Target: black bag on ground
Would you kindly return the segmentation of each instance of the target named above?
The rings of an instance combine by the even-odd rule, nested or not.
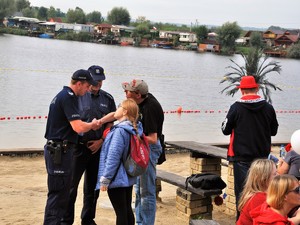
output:
[[[199,188],[207,190],[212,189],[223,189],[227,186],[220,176],[212,173],[201,173],[197,174],[194,174],[186,178],[186,190],[188,186],[188,183],[194,187],[195,188]]]
[[[163,134],[159,137],[162,148],[162,153],[161,153],[159,158],[158,159],[157,165],[161,165],[162,163],[166,161],[165,149],[166,147],[164,140],[164,136]]]

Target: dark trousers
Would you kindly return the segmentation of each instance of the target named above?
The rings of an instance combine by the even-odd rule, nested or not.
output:
[[[84,172],[85,176],[84,174],[83,206],[81,214],[82,224],[87,223],[92,221],[95,217],[97,200],[99,196],[99,191],[95,191],[96,184],[97,180],[99,165],[99,155],[100,151],[92,155],[91,152],[85,145],[78,145],[78,149],[74,152],[72,168],[73,172],[72,177],[71,187],[69,195],[70,195],[67,211],[63,218],[63,222],[67,224],[72,224],[74,221],[75,208],[75,204],[77,196],[78,188],[81,178]]]
[[[251,165],[252,161],[250,162],[245,162],[239,161],[233,163],[234,181],[234,188],[236,200],[236,206],[237,216],[237,220],[238,220],[240,213],[238,210],[238,204],[240,197],[242,191],[246,180],[248,171]]]
[[[44,225],[59,225],[67,207],[69,198],[69,194],[71,183],[71,165],[73,154],[73,148],[68,148],[66,153],[62,153],[61,158],[61,165],[54,164],[53,159],[49,151],[45,147],[44,152],[45,162],[48,175],[47,186],[48,184],[48,192],[44,218]]]
[[[113,206],[114,210],[116,214],[116,225],[134,225],[135,221],[135,220],[131,204],[132,202],[132,194],[133,186],[129,186],[131,187],[124,187],[108,189],[108,195]]]

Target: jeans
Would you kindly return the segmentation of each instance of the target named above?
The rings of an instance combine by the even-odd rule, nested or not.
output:
[[[240,213],[238,210],[238,204],[240,197],[240,195],[243,190],[244,185],[246,180],[248,171],[251,165],[252,161],[250,162],[246,162],[238,161],[233,163],[234,181],[234,188],[236,200],[236,206],[237,216],[237,220],[238,220]]]
[[[145,173],[137,178],[137,182],[135,186],[135,190],[136,198],[135,203],[136,223],[139,225],[154,225],[155,221],[156,205],[156,167],[157,161],[162,151],[161,145],[159,141],[155,144],[150,144],[150,160],[149,164]]]

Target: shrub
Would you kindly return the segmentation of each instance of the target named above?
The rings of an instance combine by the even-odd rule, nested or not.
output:
[[[1,27],[0,28],[0,33],[12,34],[16,35],[20,35],[24,36],[28,35],[28,31],[26,30],[21,29],[17,28]]]
[[[69,40],[85,42],[89,42],[93,39],[92,38],[91,34],[85,32],[75,33],[71,32],[67,32],[65,33],[61,33],[55,37],[57,38],[55,39],[65,40]]]
[[[298,43],[293,45],[288,48],[287,53],[287,57],[291,58],[295,58],[300,59],[300,42]]]

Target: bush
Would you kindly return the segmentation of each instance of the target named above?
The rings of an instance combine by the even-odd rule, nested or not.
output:
[[[287,57],[292,58],[300,59],[300,43],[296,43],[298,44],[295,44],[289,47],[287,51]]]
[[[28,35],[28,31],[26,30],[21,29],[17,28],[1,27],[0,28],[0,33],[12,34],[17,35],[27,36]]]
[[[92,39],[93,39],[91,34],[86,32],[75,33],[71,32],[67,32],[65,33],[61,33],[55,37],[57,38],[55,39],[66,40],[71,40],[75,41],[88,42],[92,41]]]
[[[247,47],[237,46],[236,49],[236,53],[238,54],[242,54],[247,55],[249,52],[249,47]]]

